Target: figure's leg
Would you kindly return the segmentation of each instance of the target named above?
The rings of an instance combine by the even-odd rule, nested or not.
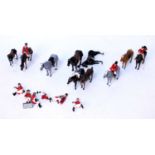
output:
[[[18,60],[18,55],[16,53],[16,60]]]

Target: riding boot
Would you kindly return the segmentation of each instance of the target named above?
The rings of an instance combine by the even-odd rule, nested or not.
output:
[[[72,111],[75,112],[75,107],[74,108],[73,106]]]
[[[81,108],[84,109],[84,107],[81,103]]]
[[[42,106],[39,102],[38,107],[41,108],[42,108]]]
[[[14,97],[17,93],[15,92],[11,94],[13,94]]]
[[[50,103],[52,100],[51,96],[49,99]]]

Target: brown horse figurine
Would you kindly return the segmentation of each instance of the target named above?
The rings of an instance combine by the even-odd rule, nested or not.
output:
[[[79,80],[78,76],[76,75],[73,76],[68,79],[67,85],[68,83],[69,85],[72,81],[74,84],[75,91],[77,88],[77,83]]]
[[[122,68],[124,68],[125,69],[128,62],[130,59],[130,64],[132,62],[133,54],[134,56],[134,51],[131,49],[130,49],[126,52],[127,53],[123,55],[120,60],[122,63]]]
[[[82,87],[84,91],[85,87],[85,85],[86,81],[90,80],[88,81],[92,82],[93,74],[94,70],[93,72],[93,67],[89,68],[91,69],[87,69],[85,73],[80,79],[81,89]]]

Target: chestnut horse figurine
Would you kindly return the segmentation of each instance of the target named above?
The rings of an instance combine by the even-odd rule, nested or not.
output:
[[[125,69],[128,62],[129,60],[131,64],[133,58],[134,52],[132,49],[130,49],[126,52],[127,53],[123,55],[120,60],[122,63],[122,68],[124,68]]]

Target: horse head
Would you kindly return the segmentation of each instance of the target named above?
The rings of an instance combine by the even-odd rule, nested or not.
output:
[[[33,54],[33,51],[31,47],[28,48],[29,54]]]
[[[78,75],[75,75],[71,77],[68,79],[67,85],[68,84],[72,82],[76,82],[80,79],[76,76]]]
[[[124,56],[123,54],[120,60],[122,62],[124,62],[125,57],[125,53]]]
[[[44,64],[42,62],[40,69],[42,71],[44,67]]]
[[[51,62],[52,66],[55,66],[55,62],[54,57],[51,57],[47,60]]]
[[[68,58],[67,66],[70,66],[71,62],[71,57],[69,60]]]
[[[71,83],[72,82],[72,78],[71,76],[68,80],[67,84]]]

